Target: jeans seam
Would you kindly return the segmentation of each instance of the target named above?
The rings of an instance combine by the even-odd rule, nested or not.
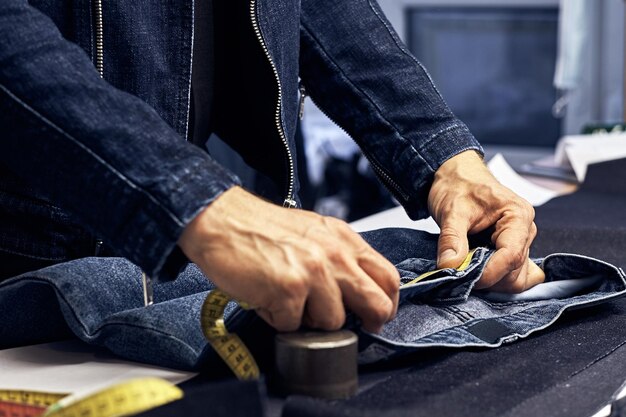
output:
[[[151,331],[158,334],[164,335],[171,339],[175,340],[183,345],[189,349],[193,354],[197,354],[198,351],[192,347],[186,342],[179,338],[173,335],[150,326],[142,326],[134,324],[122,322],[114,321],[110,322],[104,323],[91,333],[86,333],[87,336],[92,337],[101,332],[104,327],[111,326],[119,326],[132,327],[145,330]]]
[[[406,143],[413,152],[426,166],[434,174],[435,170],[426,160],[413,145],[410,141],[401,134],[398,128],[385,117],[380,109],[372,98],[356,85],[351,80],[318,40],[304,22],[302,22],[302,27],[314,41],[329,61],[335,68],[338,73],[354,91],[372,105],[380,119],[384,121],[396,134],[402,141]],[[379,166],[381,164],[374,158]],[[387,171],[386,175],[390,175]]]
[[[73,317],[83,330],[87,337],[91,338],[96,334],[100,332],[102,328],[110,324],[114,325],[117,324],[121,324],[138,328],[141,328],[166,335],[178,341],[195,353],[198,352],[185,342],[178,338],[172,335],[151,327],[139,326],[132,324],[122,323],[116,322],[101,324],[94,332],[90,332],[88,327],[77,314],[71,303],[69,303],[63,292],[59,291],[57,287],[48,279],[44,277],[34,275],[27,278],[32,282],[37,282],[46,284],[52,288],[59,302],[63,302],[67,307]],[[11,279],[1,284],[0,289],[19,283],[23,283],[23,279]]]
[[[88,147],[79,141],[70,134],[38,112],[17,96],[3,84],[0,84],[0,89],[4,90],[15,102],[45,124],[62,135],[96,159],[98,162],[131,188],[138,191],[143,194],[158,207],[162,209],[179,227],[183,227],[184,223],[172,212],[159,202],[157,198],[141,187],[133,182],[127,177],[108,163]]]

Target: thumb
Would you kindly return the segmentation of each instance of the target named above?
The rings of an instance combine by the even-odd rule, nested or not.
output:
[[[441,232],[438,243],[438,249],[437,268],[456,268],[462,264],[469,251],[469,247],[467,235],[468,227],[467,223],[461,219],[445,219],[442,223]]]

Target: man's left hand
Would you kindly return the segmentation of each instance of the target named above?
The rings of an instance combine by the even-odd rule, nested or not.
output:
[[[521,292],[545,280],[544,272],[529,259],[529,248],[538,231],[534,222],[534,209],[529,203],[498,182],[475,151],[465,151],[449,159],[436,171],[434,181],[428,199],[429,211],[442,230],[439,240],[437,264],[439,268],[455,268],[461,264],[469,252],[468,235],[493,227],[491,239],[496,251],[490,259],[476,288],[488,288],[492,290],[506,292]]]

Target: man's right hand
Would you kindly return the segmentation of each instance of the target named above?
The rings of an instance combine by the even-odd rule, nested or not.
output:
[[[178,242],[184,253],[220,288],[236,299],[252,305],[260,316],[279,331],[294,331],[302,324],[325,330],[338,330],[345,321],[345,308],[350,309],[361,318],[364,329],[378,333],[385,322],[396,316],[400,277],[393,265],[373,249],[343,221],[302,210],[287,209],[268,203],[237,186],[225,192],[198,215],[185,229]]]

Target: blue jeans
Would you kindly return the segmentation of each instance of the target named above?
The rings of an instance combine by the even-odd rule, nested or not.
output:
[[[0,284],[0,347],[13,346],[66,334],[67,329],[85,342],[104,347],[125,358],[174,368],[193,369],[210,366],[217,358],[203,336],[199,320],[201,304],[213,286],[193,264],[188,265],[175,281],[159,284],[154,288],[155,304],[144,308],[140,269],[123,258],[86,258],[56,265],[10,279]],[[345,326],[359,332],[360,363],[370,363],[409,353],[424,347],[497,347],[548,327],[567,309],[580,308],[613,299],[626,293],[626,283],[623,271],[607,263],[583,256],[563,254],[551,255],[538,262],[545,271],[547,281],[584,280],[590,284],[557,298],[517,301],[507,301],[494,295],[472,290],[493,250],[479,247],[465,271],[445,269],[416,284],[401,286],[401,302],[396,319],[385,325],[380,334],[371,334],[360,330],[357,317],[350,315]],[[383,229],[362,234],[365,239],[396,265],[401,277],[400,285],[435,268],[437,236],[409,229]],[[224,315],[228,328],[244,337],[254,331],[253,350],[272,347],[272,330],[267,326],[258,327],[259,319],[254,312],[243,310],[231,302]]]

